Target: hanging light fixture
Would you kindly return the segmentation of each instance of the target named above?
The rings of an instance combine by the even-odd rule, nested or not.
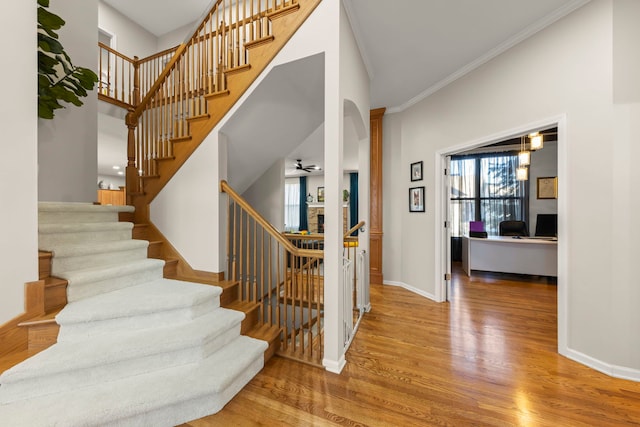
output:
[[[516,169],[516,180],[519,181],[524,181],[528,180],[528,168],[524,166],[521,166]]]
[[[543,148],[544,144],[543,141],[543,136],[537,132],[529,134],[530,144],[530,150],[535,151]]]
[[[521,146],[520,151],[518,154],[519,167],[516,170],[516,180],[521,181],[526,181],[528,178],[528,169],[527,167],[530,163],[530,152],[526,150],[525,145],[525,136],[521,136]]]
[[[530,151],[526,150],[525,142],[525,138],[523,135],[521,138],[521,149],[518,155],[519,167],[525,166],[529,166],[530,164],[531,159],[531,155]]]

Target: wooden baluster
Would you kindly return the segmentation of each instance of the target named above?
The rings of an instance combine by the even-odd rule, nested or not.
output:
[[[126,184],[127,204],[132,205],[133,201],[132,194],[139,192],[138,185],[138,176],[137,169],[135,165],[136,153],[136,143],[135,130],[137,125],[137,121],[134,118],[133,108],[130,108],[125,118],[125,122],[128,130],[127,143],[127,165],[125,170],[126,174],[125,176]]]
[[[100,45],[99,48],[99,73],[98,92],[99,94],[103,94],[103,77],[102,79],[103,71],[103,66],[102,61],[103,53],[103,49]]]
[[[239,248],[238,255],[239,273],[240,271],[239,277],[241,281],[241,297],[244,302],[245,296],[243,276],[244,270],[244,261],[243,257],[244,239],[243,237],[244,233],[244,226],[243,221],[244,209],[241,209],[240,213],[239,232]]]
[[[111,92],[111,52],[108,51],[107,54],[107,95],[112,97]]]

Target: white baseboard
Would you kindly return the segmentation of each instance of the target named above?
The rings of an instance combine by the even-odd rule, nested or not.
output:
[[[346,364],[346,360],[344,355],[342,355],[339,360],[335,361],[324,358],[322,363],[326,370],[333,373],[338,374],[340,374],[342,370]]]
[[[419,295],[429,299],[433,301],[437,302],[435,296],[425,291],[411,286],[402,282],[388,281],[383,281],[383,285],[394,286],[400,287],[405,289],[411,292]]]
[[[610,364],[599,360],[578,351],[570,349],[565,350],[560,352],[563,356],[610,376],[617,378],[640,382],[640,370],[616,365]]]

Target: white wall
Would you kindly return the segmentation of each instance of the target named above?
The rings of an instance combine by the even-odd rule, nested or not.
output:
[[[638,154],[637,144],[630,143],[639,111],[632,105],[617,110],[612,106],[613,94],[612,0],[595,0],[413,107],[385,118],[385,152],[394,154],[385,160],[385,244],[399,248],[399,257],[384,257],[385,278],[412,286],[426,293],[435,294],[436,255],[435,251],[436,215],[441,203],[435,200],[436,174],[440,173],[435,153],[553,117],[566,116],[566,125],[559,143],[559,172],[564,170],[567,176],[559,176],[560,253],[567,257],[558,277],[560,314],[559,349],[562,353],[609,373],[640,376],[640,335],[631,331],[632,319],[637,321],[638,291],[628,289],[638,279],[627,269],[617,270],[621,259],[638,259],[640,249],[630,248],[629,221],[628,214],[637,203],[638,176],[628,162]],[[426,214],[408,214],[406,206],[409,163],[425,160]],[[531,64],[554,64],[541,70]],[[625,304],[616,303],[631,297],[635,299]],[[625,133],[617,129],[621,123],[626,126]]]
[[[97,27],[110,33],[115,35],[115,49],[119,52],[132,58],[135,56],[142,58],[155,54],[158,50],[158,38],[110,6],[101,1],[98,1],[98,22]]]
[[[557,141],[544,142],[544,149],[531,152],[531,165],[529,169],[529,183],[530,187],[529,208],[529,222],[528,226],[530,235],[534,236],[536,228],[538,214],[554,214],[558,212],[558,206],[557,199],[537,199],[537,177],[552,177],[557,176]]]
[[[192,36],[195,30],[198,23],[193,22],[188,24],[174,30],[161,36],[157,40],[157,48],[158,52],[167,49],[172,48],[183,43],[187,37]]]
[[[0,156],[0,194],[5,201],[0,213],[0,257],[3,261],[0,266],[0,325],[24,311],[24,283],[38,279],[37,258],[37,102],[35,86],[37,72],[35,26],[36,20],[36,2],[16,1],[4,1],[0,5],[0,49],[7,58],[11,58],[11,66],[0,67],[0,80],[12,83],[3,85],[3,94],[9,102],[3,102],[0,106],[0,119],[2,124],[5,155]]]
[[[344,360],[340,334],[336,332],[341,329],[340,319],[330,314],[339,312],[339,273],[341,269],[342,237],[341,229],[342,213],[342,198],[337,196],[342,192],[342,142],[343,100],[340,89],[340,35],[336,31],[327,36],[326,27],[339,27],[341,9],[340,0],[324,0],[260,76],[243,95],[237,104],[218,125],[152,203],[151,212],[152,220],[194,267],[210,271],[221,271],[225,268],[218,258],[219,252],[212,251],[213,242],[217,243],[219,239],[211,240],[208,227],[217,227],[219,218],[216,214],[221,197],[217,189],[220,173],[210,164],[219,161],[217,150],[218,132],[274,66],[325,52],[325,175],[332,182],[325,182],[326,195],[325,210],[327,226],[336,226],[334,235],[326,236],[325,263],[326,282],[334,285],[325,287],[325,312],[333,324],[325,323],[325,361],[332,371],[340,371]],[[364,90],[361,82],[347,80],[342,84],[357,87],[357,93],[347,93],[357,106],[364,105],[368,117],[368,99],[364,101],[359,96],[368,96],[368,88]],[[362,78],[360,70],[354,69],[352,75]],[[189,215],[182,217],[181,212]]]
[[[276,162],[257,180],[242,194],[243,198],[266,219],[279,230],[283,230],[282,224],[284,224],[284,172],[285,164],[283,159]]]
[[[96,199],[97,158],[97,96],[95,90],[80,100],[84,103],[80,108],[63,102],[67,108],[56,110],[54,120],[38,119],[39,200],[55,201],[92,202]],[[59,32],[60,40],[75,65],[85,67],[97,72],[98,6],[97,0],[84,0],[80,2],[72,0],[58,0],[51,3],[49,10],[61,16],[66,22]]]

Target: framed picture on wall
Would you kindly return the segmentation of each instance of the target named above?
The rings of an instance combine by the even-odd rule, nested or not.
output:
[[[423,179],[423,161],[418,161],[420,162],[411,163],[411,169],[410,167],[411,177],[411,181],[419,181]]]
[[[537,177],[537,199],[557,199],[557,177]]]
[[[417,187],[409,188],[409,212],[425,212],[425,186],[420,186],[422,187]]]
[[[320,203],[324,203],[325,199],[324,187],[318,187],[317,190],[317,202]]]

